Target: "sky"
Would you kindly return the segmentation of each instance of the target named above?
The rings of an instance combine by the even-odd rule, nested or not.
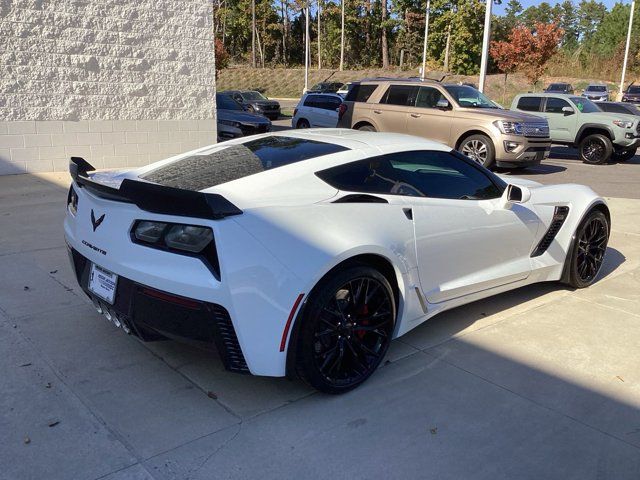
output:
[[[493,13],[497,15],[502,15],[506,7],[508,0],[502,0],[502,5],[493,5]],[[530,6],[535,5],[539,5],[542,1],[532,0],[519,0],[525,9]],[[603,3],[610,9],[616,3],[616,0],[599,0]],[[547,3],[554,5],[557,3],[562,3],[559,1],[547,0]],[[630,0],[626,0],[621,3],[631,3]],[[574,4],[578,4],[580,0],[574,0]]]

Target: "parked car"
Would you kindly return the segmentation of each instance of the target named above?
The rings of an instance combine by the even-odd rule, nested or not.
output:
[[[608,86],[600,84],[589,84],[583,91],[582,96],[592,101],[596,102],[605,101],[609,101],[609,91]]]
[[[597,105],[602,111],[612,113],[619,113],[631,115],[640,116],[640,105],[636,105],[632,103],[612,102],[601,102]]]
[[[235,101],[231,96],[218,93],[216,99],[218,141],[221,141],[244,136],[267,132],[271,130],[271,121],[263,116],[245,111],[242,105]]]
[[[343,87],[344,84],[341,82],[319,82],[308,89],[306,93],[336,93],[339,89]]]
[[[281,108],[279,102],[274,100],[270,100],[260,92],[251,90],[242,91],[232,90],[224,91],[219,93],[229,95],[236,101],[244,106],[248,112],[263,115],[271,120],[275,120],[279,118],[281,112]]]
[[[543,92],[550,93],[557,93],[572,94],[574,93],[574,89],[572,85],[568,83],[560,82],[555,83],[551,83]]]
[[[343,100],[341,96],[337,94],[326,94],[308,93],[303,96],[294,110],[292,121],[292,128],[329,127],[336,127],[338,119],[338,110]]]
[[[603,263],[610,233],[610,213],[604,199],[582,185],[544,185],[520,179],[505,180],[446,146],[414,136],[321,129],[267,134],[203,148],[137,169],[100,174],[84,159],[73,156],[70,168],[72,182],[67,199],[64,233],[76,281],[102,315],[122,330],[146,341],[174,338],[218,350],[223,365],[230,371],[268,376],[297,375],[318,390],[335,394],[346,392],[365,382],[384,361],[391,341],[447,309],[537,282],[558,281],[578,289],[594,284]],[[416,372],[399,364],[386,375],[411,376]]]
[[[352,82],[348,82],[338,89],[336,93],[344,98],[348,92],[349,89],[352,84]]]
[[[622,99],[623,102],[637,103],[640,104],[640,85],[634,85],[632,82],[627,88],[623,94]]]
[[[495,165],[499,167],[520,168],[538,164],[549,155],[551,144],[546,120],[532,115],[501,109],[487,97],[474,88],[465,85],[445,84],[433,80],[405,79],[372,79],[353,83],[340,110],[338,126],[360,130],[405,133],[421,136],[449,145],[487,168]]]
[[[576,147],[583,162],[591,164],[603,164],[611,159],[625,161],[632,157],[640,143],[640,118],[627,114],[603,112],[598,105],[583,97],[569,95],[540,93],[542,94],[522,94],[515,97],[511,106],[512,110],[524,111],[545,117],[549,124],[551,139],[555,143]]]

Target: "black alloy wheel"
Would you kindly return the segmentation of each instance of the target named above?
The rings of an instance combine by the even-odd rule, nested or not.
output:
[[[580,157],[584,163],[595,165],[603,164],[609,161],[613,153],[613,147],[610,139],[602,134],[592,134],[583,139],[580,144],[579,149]]]
[[[590,212],[577,229],[574,241],[573,251],[569,260],[568,284],[576,288],[583,288],[592,284],[595,280],[602,266],[609,238],[609,223],[606,216],[600,210],[594,210]]]
[[[310,128],[310,126],[309,122],[305,119],[301,119],[297,121],[296,127],[299,129],[303,129]]]
[[[350,267],[337,273],[318,287],[305,307],[297,344],[297,367],[299,375],[313,387],[327,393],[342,393],[358,386],[368,378],[379,365],[387,351],[393,334],[396,312],[394,296],[388,281],[382,274],[373,268],[364,265]]]

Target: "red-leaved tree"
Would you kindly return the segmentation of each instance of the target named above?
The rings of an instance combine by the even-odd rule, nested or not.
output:
[[[564,30],[554,23],[547,23],[536,22],[532,30],[523,25],[516,26],[511,32],[508,41],[491,42],[490,53],[500,70],[505,73],[505,87],[507,74],[519,71],[523,72],[529,81],[535,85],[543,74],[548,61],[557,51],[559,45],[564,35]]]
[[[229,59],[229,55],[225,49],[224,46],[220,40],[216,38],[215,41],[215,76],[217,81],[217,79],[220,71],[228,66]]]

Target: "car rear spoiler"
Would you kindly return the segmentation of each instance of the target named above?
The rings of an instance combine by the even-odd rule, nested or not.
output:
[[[94,167],[81,157],[71,157],[69,168],[70,174],[74,182],[81,188],[85,188],[98,196],[111,200],[135,204],[141,209],[152,213],[210,219],[221,219],[229,216],[243,214],[241,210],[221,195],[181,189],[159,185],[158,184],[128,179],[124,179],[118,189],[94,181],[89,177],[88,172],[95,171]]]

